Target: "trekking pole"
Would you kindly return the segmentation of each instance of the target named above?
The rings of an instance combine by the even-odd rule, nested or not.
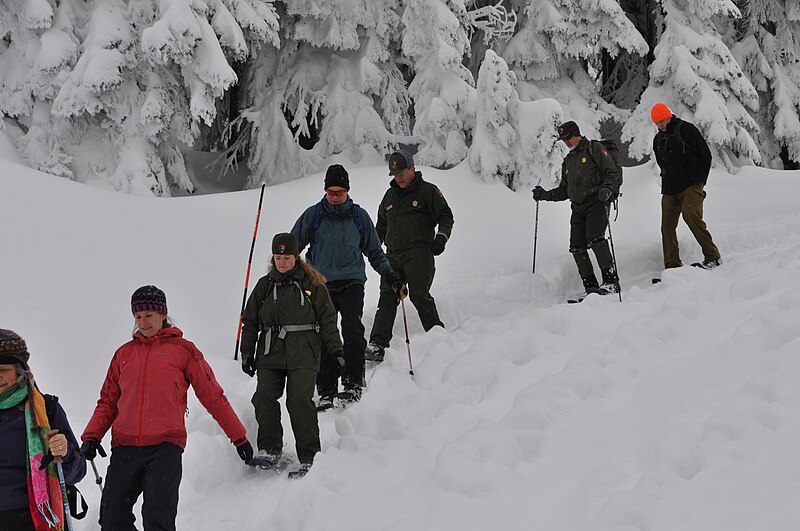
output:
[[[535,216],[535,229],[534,234],[533,255],[533,259],[532,274],[535,274],[536,256],[538,236],[538,230],[539,208],[539,202],[537,199],[536,203]]]
[[[605,209],[608,229],[609,235],[609,239],[611,250],[613,267],[615,272],[617,276],[617,282],[619,286],[618,294],[620,302],[622,302],[621,289],[621,284],[619,280],[619,273],[616,258],[615,251],[611,229],[611,225],[609,217],[609,210],[608,205],[605,205]]]
[[[56,468],[62,496],[62,500],[64,511],[65,531],[73,531],[72,521],[69,504],[65,480],[61,461],[62,461],[61,457],[55,458]]]
[[[238,354],[241,337],[242,326],[244,309],[245,309],[250,274],[252,261],[259,225],[262,206],[265,187],[265,182],[262,182],[257,214],[248,261],[246,275],[243,298],[240,313],[235,347],[234,360],[238,360]]]
[[[92,467],[95,477],[95,482],[98,486],[102,494],[103,489],[102,482],[102,478],[99,474],[96,466],[94,462],[94,459],[89,459],[90,463]]]
[[[409,368],[409,373],[413,381],[414,375],[411,353],[410,348],[410,342],[408,329],[406,312],[404,304],[404,298],[401,298],[400,302],[401,302],[405,332],[407,349],[408,354]]]

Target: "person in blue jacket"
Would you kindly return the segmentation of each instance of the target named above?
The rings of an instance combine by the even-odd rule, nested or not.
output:
[[[36,384],[28,364],[30,355],[24,340],[11,330],[0,329],[0,529],[4,531],[35,531],[41,529],[64,529],[64,520],[68,517],[62,497],[53,459],[60,459],[66,484],[75,485],[86,475],[86,462],[79,450],[79,445],[71,428],[64,410],[53,396],[41,394]]]
[[[364,256],[369,260],[371,266],[398,294],[404,285],[390,265],[382,248],[373,222],[367,213],[349,197],[349,174],[342,165],[336,164],[327,169],[324,186],[325,195],[318,203],[307,208],[294,225],[291,232],[298,240],[301,252],[309,245],[306,260],[325,276],[327,288],[336,309],[341,315],[341,326],[344,346],[343,360],[334,358],[330,353],[323,351],[317,382],[320,411],[333,406],[333,398],[337,395],[347,401],[356,401],[360,399],[364,383],[365,350],[366,344],[365,329],[361,321],[364,301],[364,286],[367,279]],[[338,378],[341,373],[343,393],[338,393]]]

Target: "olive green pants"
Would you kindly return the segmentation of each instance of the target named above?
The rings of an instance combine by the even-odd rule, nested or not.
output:
[[[594,253],[601,271],[613,267],[613,258],[605,235],[608,225],[608,219],[607,204],[599,201],[588,201],[582,204],[571,203],[572,214],[570,221],[570,250],[576,263],[581,279],[594,275],[594,268],[588,253],[590,247]]]
[[[387,257],[393,269],[408,286],[410,300],[416,309],[423,327],[426,332],[435,326],[444,326],[439,317],[434,298],[430,295],[430,289],[432,285],[435,273],[435,262],[428,246],[388,252]],[[370,336],[370,342],[384,347],[388,347],[392,338],[392,330],[396,316],[398,303],[396,295],[387,282],[382,278],[378,306]]]
[[[677,194],[671,195],[662,195],[661,205],[662,213],[661,226],[664,267],[669,268],[681,267],[677,229],[679,218],[682,214],[684,221],[701,247],[705,261],[716,260],[720,259],[720,254],[703,219],[703,203],[706,196],[703,183],[700,183],[689,187]]]
[[[257,445],[258,449],[277,454],[282,452],[283,442],[283,431],[281,423],[281,409],[278,401],[286,388],[286,404],[296,442],[296,451],[300,463],[313,463],[314,455],[320,451],[319,431],[316,407],[313,401],[313,397],[318,371],[311,369],[277,370],[273,369],[257,369],[257,388],[252,398],[258,425]]]

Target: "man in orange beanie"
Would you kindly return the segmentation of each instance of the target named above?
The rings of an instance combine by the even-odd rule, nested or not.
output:
[[[720,265],[720,254],[703,219],[703,203],[706,196],[704,189],[711,166],[712,157],[710,149],[696,126],[675,116],[666,104],[659,102],[651,108],[651,118],[659,130],[653,141],[653,149],[658,164],[661,170],[662,185],[662,218],[661,222],[662,244],[665,268],[673,268],[682,266],[677,235],[677,224],[681,215],[702,249],[704,257],[703,261],[691,265],[709,270]]]

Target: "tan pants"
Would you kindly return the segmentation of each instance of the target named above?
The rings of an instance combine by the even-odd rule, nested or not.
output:
[[[703,219],[703,202],[706,196],[704,185],[700,183],[689,187],[678,194],[670,195],[662,195],[661,205],[662,211],[661,229],[664,264],[664,268],[673,268],[682,266],[676,229],[680,215],[703,250],[704,260],[718,260],[720,256],[719,250],[713,242],[712,237]]]

